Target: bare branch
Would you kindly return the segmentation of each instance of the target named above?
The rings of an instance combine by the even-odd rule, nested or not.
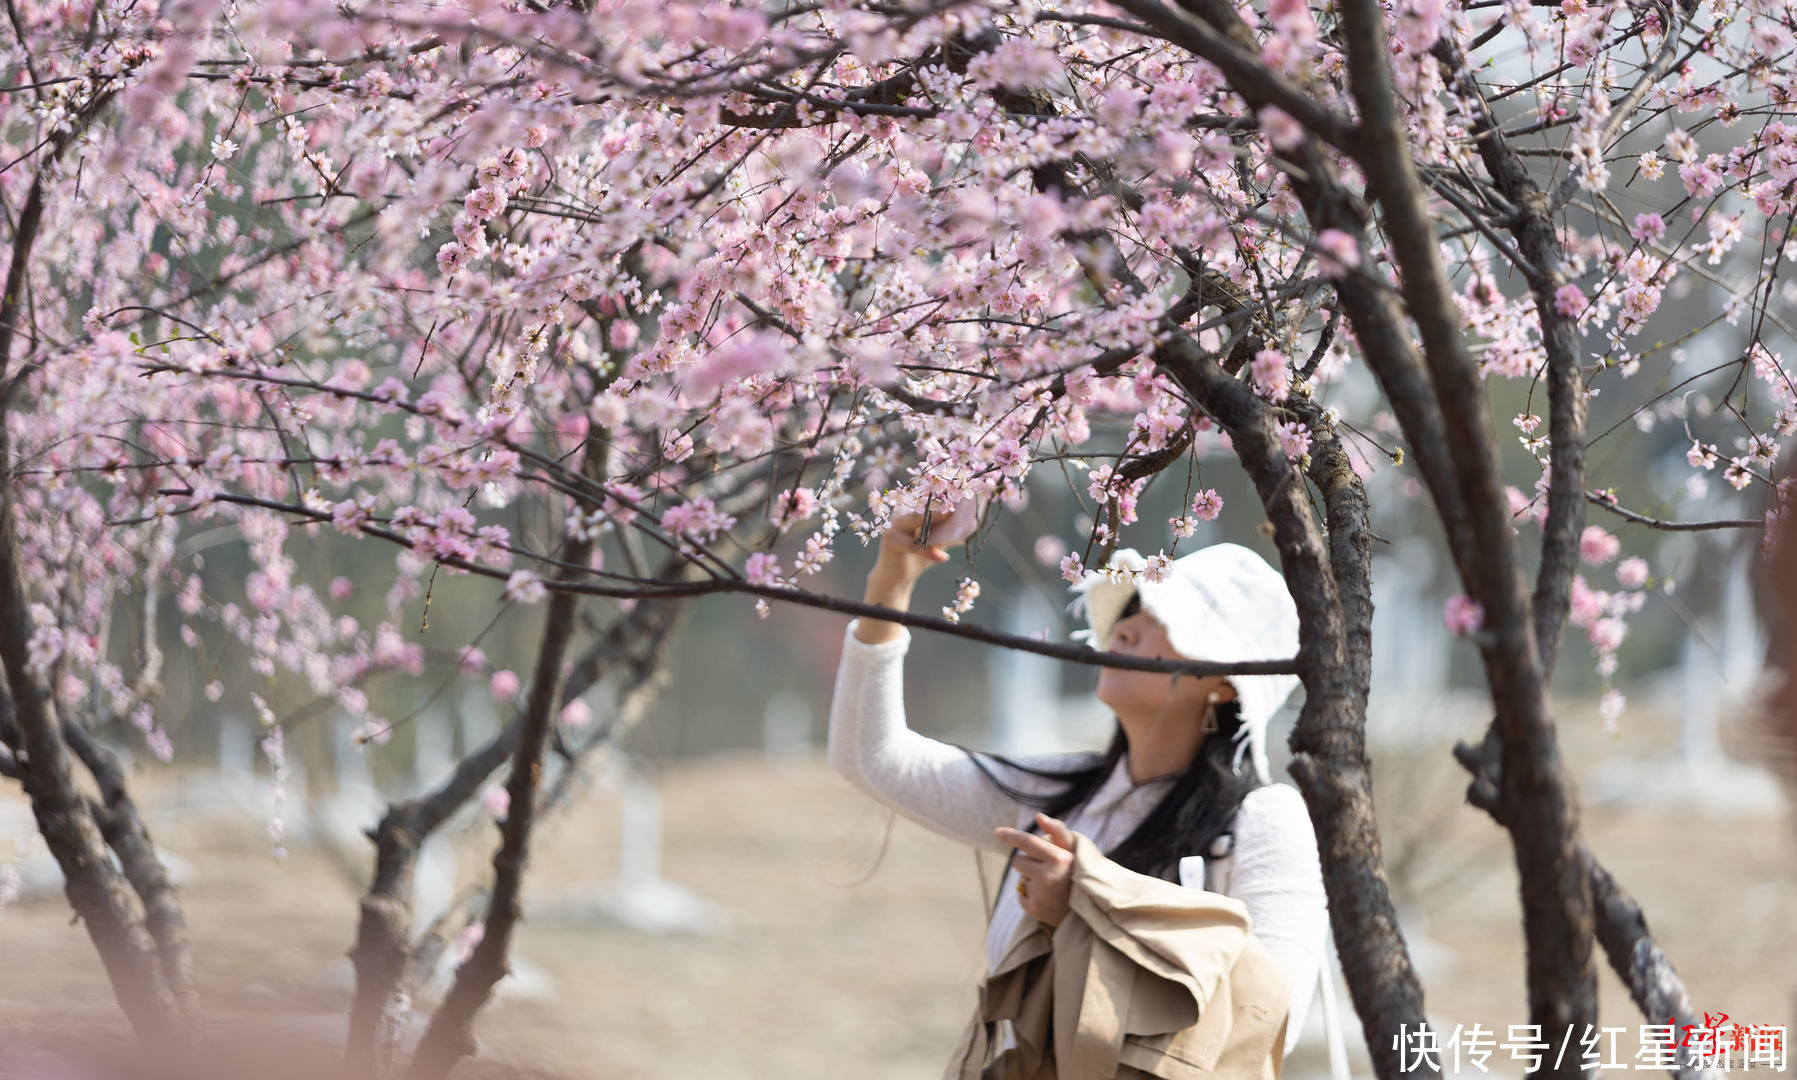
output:
[[[1651,517],[1623,508],[1603,492],[1586,491],[1585,500],[1633,523],[1661,531],[1686,532],[1709,531],[1729,529],[1758,529],[1766,527],[1764,520],[1744,519],[1722,519],[1705,521],[1683,522]]]

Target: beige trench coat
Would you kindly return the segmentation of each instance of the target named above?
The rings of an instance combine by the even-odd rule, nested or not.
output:
[[[1179,1080],[1277,1080],[1281,1069],[1291,991],[1288,978],[1251,931],[1245,906],[1239,900],[1136,873],[1106,858],[1089,838],[1076,832],[1070,914],[1052,929],[1026,918],[1003,958],[979,988],[977,1008],[944,1075],[944,1080],[1101,1080],[1150,1076]],[[996,1034],[1000,1020],[1013,1024],[1017,1045],[999,1054]]]

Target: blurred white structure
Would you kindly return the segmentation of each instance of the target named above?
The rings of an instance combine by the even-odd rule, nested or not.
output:
[[[790,689],[784,689],[772,695],[765,704],[763,713],[762,745],[764,756],[771,758],[809,757],[813,750],[814,713],[808,698]]]
[[[386,800],[376,787],[368,760],[366,746],[357,744],[355,736],[357,723],[345,713],[333,714],[330,748],[334,787],[330,792],[314,795],[301,805],[303,814],[309,816],[315,840],[332,850],[335,855],[352,863],[361,863],[369,859],[373,847],[367,835],[379,822],[386,809]]]
[[[499,715],[491,696],[484,688],[470,688],[461,695],[453,710],[460,741],[460,753],[465,755],[483,745],[500,731]]]
[[[474,817],[470,807],[470,812],[454,816],[431,834],[419,848],[413,874],[413,932],[414,938],[450,909],[456,894],[458,867],[454,838]],[[416,797],[440,787],[451,775],[456,763],[452,747],[453,734],[447,717],[427,713],[414,718],[412,774],[406,795]]]
[[[277,800],[273,775],[267,770],[258,741],[261,733],[241,714],[227,711],[217,718],[216,766],[209,770],[198,767],[175,770],[170,792],[142,809],[147,820],[156,821],[194,814],[236,817],[262,825],[279,815],[287,843],[304,842],[310,837],[311,821],[306,811],[307,775],[303,764],[295,755],[287,758],[282,800]]]
[[[18,901],[61,900],[65,897],[63,875],[60,866],[39,837],[35,836],[6,846],[11,850],[0,849],[0,867],[10,866],[17,877],[17,887],[13,899]],[[158,846],[156,853],[172,884],[179,887],[190,882],[193,875],[192,866],[188,861]],[[106,854],[114,869],[120,869],[119,857],[108,847]],[[9,858],[13,852],[27,852],[17,859]]]
[[[1679,744],[1668,756],[1646,759],[1620,759],[1604,762],[1584,788],[1592,804],[1678,803],[1716,819],[1781,812],[1786,800],[1777,781],[1768,771],[1730,760],[1723,752],[1718,732],[1725,716],[1756,708],[1767,641],[1753,611],[1751,570],[1757,547],[1744,543],[1733,553],[1724,576],[1718,613],[1691,626],[1685,639],[1679,667],[1661,682],[1659,696],[1679,717]]]
[[[727,918],[717,905],[661,876],[662,821],[660,792],[653,780],[618,752],[602,754],[594,764],[601,787],[619,792],[617,871],[611,887],[591,896],[565,897],[546,906],[545,917],[576,923],[595,923],[617,925],[648,933],[712,933],[723,929]]]
[[[1370,745],[1452,744],[1455,739],[1478,739],[1492,718],[1489,695],[1482,689],[1455,689],[1450,678],[1454,638],[1446,631],[1435,581],[1439,559],[1428,541],[1420,537],[1403,537],[1393,543],[1391,554],[1372,559],[1373,619],[1373,655],[1367,718],[1367,738]]]
[[[1011,756],[1102,749],[1109,741],[1114,721],[1110,714],[1089,690],[1068,696],[1060,691],[1062,662],[1042,655],[1008,648],[988,647],[987,702],[987,735],[974,748]],[[1001,626],[1006,633],[1064,644],[1067,640],[1063,617],[1037,589],[1019,588],[1001,608]]]

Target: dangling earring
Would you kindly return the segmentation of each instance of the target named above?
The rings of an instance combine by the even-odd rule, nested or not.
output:
[[[1214,704],[1215,694],[1205,710],[1201,724],[1201,733],[1206,734],[1213,733],[1218,730],[1219,725]]]

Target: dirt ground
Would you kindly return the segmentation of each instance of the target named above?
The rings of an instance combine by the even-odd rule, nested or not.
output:
[[[729,923],[720,934],[657,935],[558,915],[610,887],[616,863],[617,796],[595,789],[540,834],[517,957],[554,979],[550,995],[497,1002],[479,1021],[484,1058],[567,1078],[935,1078],[971,1008],[983,951],[980,884],[969,850],[889,816],[814,757],[775,760],[745,754],[665,765],[658,773],[664,800],[662,876],[721,907]],[[1658,940],[1688,982],[1698,1006],[1747,1022],[1792,1024],[1793,886],[1797,852],[1787,811],[1719,819],[1668,806],[1586,809],[1583,821],[1591,847],[1643,904]],[[195,865],[182,891],[214,1027],[271,1022],[314,1033],[340,1022],[349,988],[330,972],[353,938],[356,888],[339,862],[310,849],[276,863],[257,821],[157,816],[157,840]],[[1494,825],[1458,800],[1463,781],[1440,747],[1417,758],[1441,764],[1384,771],[1381,810],[1413,884],[1412,928],[1421,928],[1428,1015],[1444,1030],[1478,1021],[1499,1034],[1527,1020],[1516,882],[1510,852]],[[73,1036],[89,1043],[122,1038],[125,1029],[88,939],[59,898],[22,899],[0,910],[0,1050]],[[1580,779],[1619,748],[1584,718],[1565,722],[1568,759]],[[1642,1021],[1606,966],[1600,970],[1603,1023],[1626,1027],[1624,1061]],[[1670,725],[1632,711],[1628,752],[1651,755],[1671,745]],[[1327,1061],[1315,1020],[1310,1038],[1288,1061],[1288,1077],[1325,1076]],[[475,828],[463,839],[468,870],[475,871],[492,831]],[[143,802],[154,807],[175,781],[165,774],[142,779]],[[1521,1076],[1524,1069],[1501,1053],[1489,1062],[1493,1075]],[[1368,1075],[1357,1027],[1349,1029],[1356,1076]]]

